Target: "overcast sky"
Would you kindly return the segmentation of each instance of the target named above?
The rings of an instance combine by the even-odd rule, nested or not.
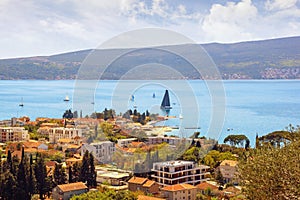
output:
[[[0,0],[0,58],[5,58],[42,55],[49,55],[84,49],[95,48],[112,37],[130,30],[153,27],[154,28],[164,28],[175,31],[184,35],[199,43],[219,42],[224,43],[274,38],[300,35],[300,0],[234,0],[230,1],[214,0],[122,0],[17,0]]]

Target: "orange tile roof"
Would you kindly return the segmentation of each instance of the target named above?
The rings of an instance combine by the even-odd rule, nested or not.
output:
[[[82,182],[75,182],[77,183],[73,183],[58,185],[57,187],[64,192],[72,191],[77,190],[87,189],[88,187]]]
[[[203,182],[195,186],[197,187],[197,188],[201,190],[205,190],[209,188],[213,190],[217,190],[218,188],[218,187],[212,184],[205,182]]]
[[[151,187],[155,182],[156,181],[147,180],[147,182],[142,185],[145,187]]]
[[[127,182],[129,183],[140,184],[144,184],[148,179],[147,178],[133,177]]]
[[[142,195],[138,195],[138,200],[164,200],[166,199],[154,197]]]
[[[177,191],[189,189],[195,189],[196,187],[192,185],[184,183],[180,184],[179,184],[167,186],[163,187],[162,190],[169,191]]]

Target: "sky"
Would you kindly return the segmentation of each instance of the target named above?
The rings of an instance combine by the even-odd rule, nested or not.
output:
[[[57,54],[65,52],[95,48],[113,37],[128,31],[145,28],[161,28],[177,32],[186,36],[198,43],[208,43],[212,42],[229,43],[295,36],[300,36],[300,0],[233,0],[229,1],[217,0],[105,0],[32,0],[0,0],[0,58],[9,58]]]

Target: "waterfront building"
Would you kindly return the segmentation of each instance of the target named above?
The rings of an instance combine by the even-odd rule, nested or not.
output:
[[[152,171],[155,173],[151,176],[155,179],[156,183],[157,181],[160,185],[165,186],[186,183],[193,185],[196,185],[204,181],[207,181],[210,174],[208,170],[209,170],[209,166],[202,165],[198,165],[195,163],[191,161],[182,161],[178,160],[180,161],[173,161],[159,162],[153,163],[153,167]]]

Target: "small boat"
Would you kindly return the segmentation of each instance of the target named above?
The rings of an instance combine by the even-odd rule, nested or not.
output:
[[[20,102],[19,106],[22,107],[24,106],[23,102],[23,98],[21,98],[21,102]]]
[[[183,117],[181,113],[179,116],[179,119],[183,119]]]
[[[65,96],[64,101],[66,101],[66,102],[70,100],[67,94],[66,97]]]
[[[134,95],[131,95],[131,96],[130,100],[133,101],[134,101]]]
[[[156,96],[154,92],[152,96],[154,99]]]

